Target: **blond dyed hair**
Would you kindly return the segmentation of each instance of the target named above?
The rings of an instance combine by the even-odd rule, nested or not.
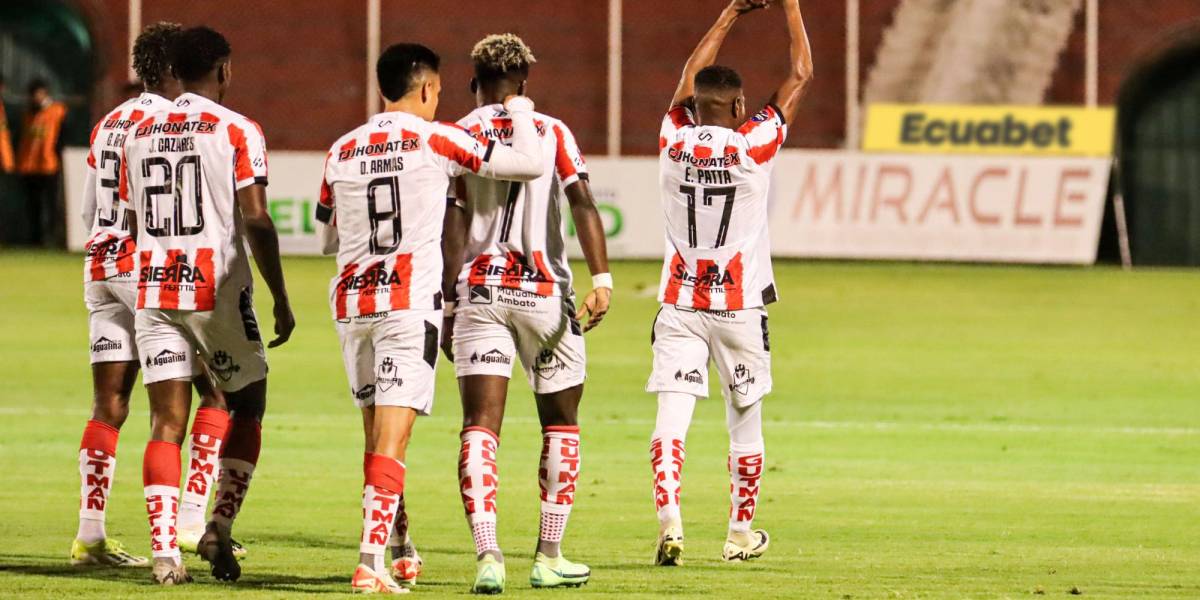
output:
[[[517,35],[510,33],[488,35],[476,44],[471,53],[471,58],[476,65],[497,73],[502,73],[515,69],[526,68],[536,62],[536,58],[527,44]]]

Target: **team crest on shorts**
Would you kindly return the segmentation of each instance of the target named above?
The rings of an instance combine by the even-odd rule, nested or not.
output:
[[[226,352],[222,350],[218,350],[214,355],[209,365],[210,370],[223,382],[228,382],[236,372],[240,371],[240,366],[234,363],[231,356]]]
[[[472,286],[469,291],[469,302],[472,304],[492,304],[492,289],[486,286]]]
[[[678,370],[675,375],[676,381],[681,381],[689,383],[703,385],[704,383],[704,377],[699,369],[694,369],[689,372],[685,373],[681,370]]]
[[[748,394],[750,385],[755,383],[755,379],[751,374],[746,365],[740,363],[735,367],[733,381],[728,387],[730,391],[744,396]]]
[[[546,380],[553,378],[559,371],[566,368],[565,363],[548,348],[544,348],[538,355],[534,369],[538,376]]]
[[[403,379],[398,376],[398,370],[391,357],[385,357],[378,368],[377,373],[376,387],[380,392],[385,392],[394,387],[398,388],[403,385]]]

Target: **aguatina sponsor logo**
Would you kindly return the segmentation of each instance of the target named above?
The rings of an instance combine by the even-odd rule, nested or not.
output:
[[[100,337],[92,343],[91,348],[92,351],[97,353],[102,352],[117,351],[123,348],[122,342],[117,340],[112,340],[106,337]]]
[[[681,370],[678,370],[675,375],[675,380],[695,384],[704,384],[704,377],[699,369],[694,369],[686,373]]]
[[[375,384],[367,384],[356,390],[352,390],[352,393],[356,399],[365,401],[374,397],[375,391]]]
[[[180,352],[175,352],[168,350],[164,350],[152,357],[148,356],[145,361],[146,367],[157,366],[164,366],[172,364],[185,362],[187,359],[187,354]]]
[[[497,349],[493,349],[480,355],[477,351],[471,354],[470,360],[471,364],[498,364],[511,365],[512,358]]]

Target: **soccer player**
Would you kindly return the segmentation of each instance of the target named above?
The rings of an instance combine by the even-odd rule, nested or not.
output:
[[[359,562],[350,581],[353,592],[406,593],[385,569],[384,554],[396,523],[400,498],[404,491],[406,449],[416,416],[429,414],[432,406],[443,297],[441,292],[443,223],[450,179],[468,173],[529,182],[542,174],[542,163],[536,159],[536,132],[531,118],[532,102],[522,96],[509,98],[506,105],[513,113],[514,147],[479,141],[457,126],[433,122],[440,97],[439,55],[417,44],[397,44],[383,51],[376,66],[379,87],[385,102],[384,111],[339,139],[328,154],[316,218],[323,226],[324,250],[337,253],[338,274],[330,282],[330,303],[340,341],[351,392],[362,412],[365,436],[363,504]]]
[[[180,499],[180,444],[186,431],[190,398],[189,379],[197,359],[203,360],[224,393],[230,412],[229,423],[219,453],[219,470],[212,517],[198,543],[198,553],[211,564],[216,579],[234,581],[240,576],[230,531],[244,500],[259,456],[262,418],[266,403],[266,357],[252,303],[252,276],[245,247],[247,242],[274,300],[275,337],[269,348],[286,342],[295,326],[279,258],[278,239],[266,206],[267,160],[264,138],[257,123],[220,105],[231,81],[230,46],[222,35],[204,26],[181,31],[171,45],[171,66],[184,91],[171,106],[151,114],[134,126],[125,143],[120,188],[122,200],[135,211],[140,271],[135,327],[151,406],[151,438],[144,453],[144,489],[150,523],[154,581],[166,585],[191,581],[181,561],[176,532],[177,507]]]
[[[697,398],[708,397],[708,361],[716,364],[725,400],[730,443],[728,461],[731,483],[731,506],[723,559],[732,562],[761,557],[770,543],[766,531],[751,529],[763,471],[762,400],[772,387],[766,305],[776,300],[768,236],[768,189],[772,167],[812,73],[811,53],[797,0],[782,0],[790,37],[790,69],[769,104],[747,121],[741,79],[733,69],[713,64],[726,35],[740,15],[767,6],[767,1],[734,0],[722,13],[687,62],[660,132],[660,178],[667,248],[658,298],[662,305],[653,325],[653,369],[646,391],[658,393],[658,414],[651,444],[654,495],[660,523],[656,565],[678,565],[684,545],[679,496],[685,439]]]
[[[119,541],[106,538],[105,515],[115,474],[118,434],[128,415],[130,394],[140,366],[133,327],[137,289],[135,275],[135,244],[117,195],[123,143],[131,127],[146,115],[169,107],[179,92],[179,83],[170,73],[167,56],[168,46],[181,27],[174,23],[156,23],[143,30],[135,41],[133,52],[134,67],[145,91],[114,109],[93,128],[83,204],[83,219],[91,234],[85,246],[84,280],[85,301],[89,311],[89,337],[94,389],[92,415],[85,428],[79,450],[81,490],[79,527],[69,556],[72,565],[146,566],[150,560],[128,553]],[[193,436],[188,481],[196,509],[202,519],[207,503],[207,491],[215,474],[215,446],[219,447],[225,429],[216,426],[228,421],[222,396],[213,389],[206,375],[198,373],[193,382],[202,399]]]
[[[580,586],[589,580],[588,566],[571,562],[561,554],[560,544],[575,497],[581,457],[577,416],[585,375],[584,331],[598,325],[608,310],[612,288],[602,223],[595,206],[583,157],[568,126],[558,119],[537,112],[538,155],[546,174],[530,182],[496,181],[468,175],[460,179],[461,195],[447,216],[445,294],[461,301],[448,303],[446,342],[459,379],[463,411],[459,472],[463,504],[476,547],[477,575],[473,589],[476,593],[500,593],[505,585],[505,566],[496,535],[498,477],[496,457],[513,359],[519,356],[535,396],[543,432],[539,476],[541,506],[540,531],[530,580],[533,587]],[[508,95],[524,93],[534,55],[518,36],[508,34],[488,36],[476,44],[471,54],[475,74],[472,85],[478,108],[457,122],[480,139],[510,144],[514,133],[512,117],[502,102]],[[569,204],[593,280],[581,311],[576,312],[562,216],[564,203]],[[579,320],[587,314],[588,322],[582,328]]]

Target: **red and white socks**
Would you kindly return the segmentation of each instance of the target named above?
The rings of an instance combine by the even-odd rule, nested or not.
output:
[[[153,557],[174,559],[177,564],[182,559],[177,542],[176,523],[180,491],[179,484],[181,472],[180,455],[180,446],[171,442],[152,440],[146,446],[143,462],[143,474],[144,492],[151,533],[151,548]]]
[[[656,509],[661,528],[681,525],[681,490],[682,470],[686,455],[685,441],[697,398],[689,394],[673,392],[661,392],[658,397],[658,411],[650,448],[650,456],[653,475],[653,491]]]
[[[105,525],[106,510],[116,470],[116,451],[119,434],[119,430],[105,423],[89,419],[82,436],[78,458],[81,481],[79,524],[76,538],[85,543],[91,544],[106,539]]]
[[[498,437],[491,431],[482,427],[467,427],[461,433],[460,440],[459,477],[461,497],[469,525],[472,531],[477,557],[489,552],[499,557],[500,551],[496,534],[498,477],[497,459]]]
[[[559,556],[559,548],[573,504],[581,463],[579,426],[546,426],[543,432],[543,442],[539,472],[541,507],[539,543],[538,550],[550,557]]]
[[[386,573],[385,551],[388,547],[400,505],[400,499],[404,489],[405,465],[398,460],[384,455],[367,453],[364,458],[364,486],[362,502],[363,528],[360,546],[360,562],[378,573]]]
[[[219,461],[220,467],[211,521],[228,533],[242,506],[261,451],[261,424],[254,418],[240,419],[236,418],[230,419]]]
[[[761,401],[748,406],[742,407],[727,405],[727,423],[730,434],[730,448],[728,458],[731,502],[729,520],[729,538],[744,544],[750,542],[750,535],[759,497],[761,479],[764,469],[764,444],[762,434]]]
[[[203,407],[198,409],[192,425],[189,448],[189,466],[180,501],[178,527],[183,530],[202,529],[206,522],[206,510],[211,489],[214,481],[218,474],[220,453],[230,420],[228,412],[218,408]]]

